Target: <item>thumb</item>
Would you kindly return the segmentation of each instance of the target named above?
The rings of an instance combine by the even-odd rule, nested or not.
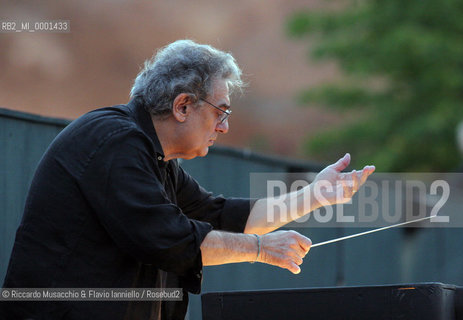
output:
[[[349,153],[346,153],[344,156],[335,163],[331,165],[332,168],[339,172],[343,170],[349,165],[351,158]]]

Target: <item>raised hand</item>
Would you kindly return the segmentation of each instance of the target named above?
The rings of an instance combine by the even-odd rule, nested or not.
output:
[[[347,153],[344,157],[340,159],[335,163],[328,166],[317,175],[313,183],[313,189],[314,195],[320,206],[332,205],[339,203],[347,203],[365,182],[370,174],[372,174],[375,170],[375,166],[365,166],[361,171],[354,170],[350,172],[341,172],[350,164],[350,154]]]

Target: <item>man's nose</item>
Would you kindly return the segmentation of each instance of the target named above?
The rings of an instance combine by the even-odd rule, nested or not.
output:
[[[228,118],[224,122],[220,123],[217,124],[216,129],[217,132],[222,133],[224,134],[228,132],[229,128]]]

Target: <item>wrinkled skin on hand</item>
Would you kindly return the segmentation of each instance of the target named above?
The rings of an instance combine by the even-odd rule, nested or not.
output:
[[[375,166],[365,166],[361,171],[353,170],[350,172],[341,172],[350,164],[350,155],[346,154],[343,158],[339,159],[336,163],[328,166],[319,173],[313,182],[314,194],[315,197],[321,206],[340,204],[348,202],[364,183],[367,179],[375,170]]]
[[[299,266],[302,264],[304,258],[309,251],[312,243],[310,239],[293,230],[287,231],[282,230],[263,235],[261,239],[262,243],[262,252],[258,261],[287,269],[297,275],[301,270]]]

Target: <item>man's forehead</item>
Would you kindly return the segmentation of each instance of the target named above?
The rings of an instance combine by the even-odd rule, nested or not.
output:
[[[219,80],[214,81],[213,86],[213,95],[212,95],[218,107],[229,108],[230,108],[230,101],[228,83],[226,80],[221,79]]]
[[[218,79],[213,82],[213,89],[214,93],[218,93],[223,94],[228,96],[229,92],[229,88],[228,81],[227,81],[223,79]]]

